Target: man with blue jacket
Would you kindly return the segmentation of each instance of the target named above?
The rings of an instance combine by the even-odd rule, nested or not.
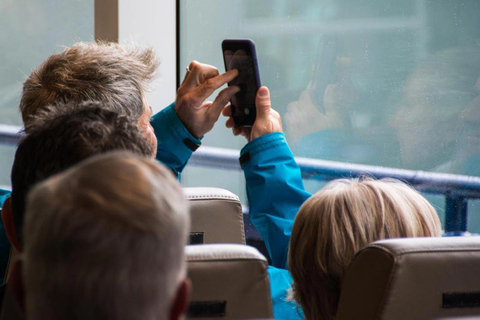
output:
[[[78,43],[66,48],[60,53],[52,55],[32,72],[23,85],[20,107],[26,135],[34,124],[37,112],[44,110],[48,105],[61,102],[73,107],[84,101],[98,101],[112,106],[120,115],[128,116],[137,122],[147,140],[155,147],[157,159],[179,175],[185,166],[193,152],[198,148],[204,135],[212,129],[222,110],[238,88],[234,87],[223,89],[212,103],[205,101],[214,91],[235,78],[238,72],[234,70],[220,75],[216,68],[194,61],[189,66],[184,80],[177,92],[176,101],[153,117],[145,95],[158,70],[159,62],[152,49],[120,45],[116,43],[92,43]],[[0,231],[0,278],[2,277],[8,261],[10,246],[2,224]],[[0,190],[0,209],[9,196],[10,191]],[[3,225],[11,223],[14,219],[5,216],[5,209],[2,213]]]

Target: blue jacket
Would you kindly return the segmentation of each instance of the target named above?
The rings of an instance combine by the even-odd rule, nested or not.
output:
[[[0,210],[3,206],[3,202],[4,203],[7,197],[9,197],[11,192],[7,190],[0,189]]]
[[[6,235],[6,232],[3,224],[3,220],[0,219],[0,284],[3,284],[4,279],[4,275],[7,267],[10,254],[10,250],[11,246],[9,241]],[[5,201],[7,197],[9,197],[11,192],[6,190],[0,189],[0,216],[1,214],[1,210]]]
[[[242,149],[240,159],[245,176],[249,203],[250,219],[263,239],[272,260],[272,266],[269,270],[271,290],[274,307],[275,319],[301,319],[302,315],[297,312],[294,303],[285,301],[286,295],[291,286],[292,280],[287,269],[287,261],[289,242],[294,219],[302,203],[312,195],[305,191],[300,170],[286,141],[284,134],[278,132],[265,135],[250,142]]]
[[[287,269],[287,262],[288,244],[295,215],[302,204],[310,195],[304,189],[299,168],[287,144],[283,133],[274,133],[260,137],[247,144],[241,151],[241,159],[250,158],[242,166],[246,178],[251,220],[264,240],[273,263],[268,269],[274,313],[276,319],[302,319],[301,310],[295,303],[286,300],[288,291],[291,287],[292,280]],[[176,113],[172,104],[154,116],[151,121],[158,141],[157,154],[156,159],[180,174],[193,152],[201,144],[201,140],[193,137],[183,125]]]
[[[186,129],[176,113],[173,102],[172,104],[153,116],[150,123],[154,129],[155,135],[157,139],[157,152],[156,159],[173,170],[179,175],[186,165],[192,154],[201,144],[201,139],[196,138]]]

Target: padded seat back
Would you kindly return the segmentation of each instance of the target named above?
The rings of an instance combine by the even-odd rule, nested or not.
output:
[[[232,243],[245,244],[245,237],[242,207],[238,196],[227,190],[216,188],[184,188],[184,192],[189,200],[191,207],[191,211],[190,244]]]
[[[359,252],[347,270],[344,280],[338,309],[337,320],[358,319],[398,320],[433,319],[461,319],[480,318],[480,237],[453,237],[451,238],[415,238],[386,240],[375,242]]]
[[[268,319],[273,318],[272,303],[270,293],[269,279],[267,271],[267,259],[259,253],[257,249],[249,246],[230,244],[218,244],[216,245],[205,245],[187,246],[186,253],[188,276],[192,282],[193,292],[187,319]]]

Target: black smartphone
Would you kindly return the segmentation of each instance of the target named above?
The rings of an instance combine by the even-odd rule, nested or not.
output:
[[[317,53],[317,60],[314,66],[312,81],[312,89],[311,87],[312,100],[317,106],[320,111],[324,113],[325,112],[324,103],[324,97],[327,86],[336,82],[337,70],[336,62],[339,49],[338,40],[335,36],[323,36],[320,41]]]
[[[261,85],[257,59],[254,42],[249,39],[225,39],[222,43],[222,48],[226,72],[236,68],[240,73],[235,79],[228,83],[229,86],[238,86],[241,90],[231,98],[232,115],[236,126],[251,126],[255,123],[256,114],[255,101],[257,92]]]

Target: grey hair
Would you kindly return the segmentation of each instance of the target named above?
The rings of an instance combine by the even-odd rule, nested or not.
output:
[[[78,165],[37,185],[29,196],[24,230],[25,244],[25,266],[23,270],[26,293],[26,309],[31,319],[111,319],[122,320],[145,319],[167,319],[180,282],[186,277],[184,252],[189,226],[188,204],[178,183],[168,170],[156,161],[125,152],[115,152],[90,158]]]
[[[143,92],[147,91],[150,84],[156,76],[159,65],[159,61],[151,48],[143,48],[131,45],[127,46],[115,43],[99,42],[80,42],[64,49],[61,53],[52,55],[31,73],[24,83],[20,105],[23,122],[27,125],[34,120],[37,112],[50,104],[61,102],[76,103],[89,100],[94,100],[114,106],[120,114],[129,116],[139,119],[145,108],[143,98]]]

